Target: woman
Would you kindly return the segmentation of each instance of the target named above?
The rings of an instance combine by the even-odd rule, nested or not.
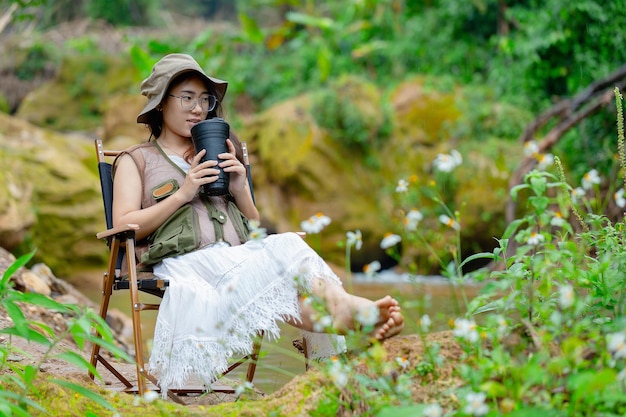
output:
[[[302,329],[312,356],[329,356],[346,350],[343,334],[362,327],[370,329],[372,337],[381,340],[399,333],[404,325],[397,301],[389,296],[373,301],[348,294],[337,277],[326,264],[296,233],[271,235],[261,240],[247,241],[249,220],[260,220],[247,179],[245,166],[237,156],[238,141],[234,138],[227,140],[229,152],[221,154],[219,166],[230,176],[228,196],[208,197],[200,192],[202,186],[217,180],[217,161],[200,162],[205,150],[195,153],[191,138],[191,128],[200,121],[220,115],[227,82],[207,76],[192,56],[171,53],[156,63],[151,74],[141,85],[141,91],[149,100],[136,122],[147,124],[152,134],[148,142],[129,148],[114,161],[113,226],[131,223],[141,226],[136,235],[139,244],[150,240],[184,208],[196,215],[200,241],[191,248],[156,260],[154,274],[170,281],[159,311],[149,369],[158,375],[162,390],[182,387],[190,375],[200,376],[208,386],[226,369],[228,360],[234,353],[250,353],[254,335],[261,329],[271,338],[279,337],[278,319]],[[143,246],[143,261],[155,262],[151,247]],[[320,300],[326,311],[310,300]]]

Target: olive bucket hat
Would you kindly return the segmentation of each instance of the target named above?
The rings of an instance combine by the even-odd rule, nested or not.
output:
[[[188,54],[168,54],[155,64],[149,77],[144,80],[141,85],[141,94],[148,98],[148,102],[137,118],[137,123],[149,123],[148,116],[150,112],[154,111],[161,101],[172,80],[179,75],[187,72],[194,71],[204,77],[215,89],[217,95],[217,99],[221,101],[225,95],[228,82],[208,76],[196,61]]]

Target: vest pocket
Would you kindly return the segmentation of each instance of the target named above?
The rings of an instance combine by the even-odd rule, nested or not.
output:
[[[181,207],[171,216],[156,230],[152,233],[148,239],[149,244],[148,249],[141,257],[141,262],[146,265],[153,265],[168,257],[172,257],[190,252],[199,247],[200,243],[199,222],[196,212],[190,204],[186,204]]]

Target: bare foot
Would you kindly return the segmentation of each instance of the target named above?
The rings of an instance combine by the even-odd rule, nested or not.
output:
[[[361,328],[363,323],[359,323],[359,314],[363,309],[378,310],[378,316],[374,324],[374,330],[369,334],[377,340],[382,340],[397,335],[402,329],[404,325],[404,319],[401,313],[401,309],[397,300],[388,295],[373,302],[368,300],[364,303],[363,299],[359,299],[360,302],[355,307],[357,323],[355,324],[355,328]]]
[[[388,320],[384,323],[378,326],[375,330],[372,335],[378,340],[384,340],[392,337],[400,333],[404,326],[404,319],[402,315],[399,310],[391,312]]]

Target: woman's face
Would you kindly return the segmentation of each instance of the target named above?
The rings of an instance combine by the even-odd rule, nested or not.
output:
[[[164,99],[162,103],[163,123],[163,132],[167,135],[174,135],[185,138],[191,138],[191,128],[197,123],[207,118],[208,111],[202,108],[199,99],[210,94],[200,76],[193,76],[172,87],[168,94]],[[183,106],[189,106],[189,98],[191,98],[191,103],[196,105],[189,109],[184,109]],[[184,97],[182,100],[182,106],[180,97]]]

